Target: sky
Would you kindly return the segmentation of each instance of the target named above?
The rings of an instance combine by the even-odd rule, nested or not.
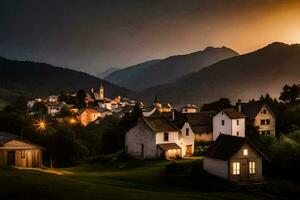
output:
[[[208,46],[225,46],[233,49],[241,54],[253,51],[275,41],[279,41],[287,43],[300,43],[300,1],[293,0],[170,0],[0,0],[0,56],[12,59],[45,62],[58,66],[70,68],[92,74],[97,74],[111,67],[125,67],[152,59],[163,58],[173,55],[185,54],[201,50]]]

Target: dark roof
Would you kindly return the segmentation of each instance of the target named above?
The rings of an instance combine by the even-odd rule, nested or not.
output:
[[[251,146],[252,146],[255,151],[268,160],[268,159],[252,142],[247,138],[228,135],[220,134],[216,141],[210,146],[206,155],[207,157],[224,160],[228,160],[232,156],[238,151],[240,150],[245,143],[247,143]]]
[[[241,112],[245,115],[250,119],[255,119],[255,118],[258,114],[264,105],[270,110],[268,106],[266,104],[259,102],[255,102],[251,103],[239,103],[241,106]]]
[[[1,146],[8,142],[12,140],[17,140],[21,141],[34,145],[43,149],[44,149],[44,148],[38,145],[31,143],[31,142],[24,139],[23,138],[16,135],[4,132],[0,132],[0,146]]]
[[[156,132],[174,131],[178,131],[177,127],[166,117],[161,114],[157,109],[153,114],[147,117],[144,117],[143,119],[146,124],[153,132],[158,133]]]
[[[166,143],[164,144],[158,144],[158,147],[162,148],[161,149],[165,151],[175,149],[180,149],[182,148],[175,143]]]
[[[224,108],[226,109],[222,109],[221,112],[223,111],[226,115],[232,119],[246,118],[244,117],[247,117],[243,114],[239,112],[234,108]]]
[[[212,131],[213,116],[214,112],[212,111],[204,111],[206,112],[190,113],[186,113],[187,121],[191,127],[191,128],[193,132],[198,134],[203,133],[207,133]]]

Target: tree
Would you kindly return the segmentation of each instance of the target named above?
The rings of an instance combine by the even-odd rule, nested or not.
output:
[[[292,104],[296,104],[297,103],[300,96],[300,86],[298,85],[293,84],[292,86],[286,85],[283,87],[283,90],[280,95],[279,99],[286,103]]]
[[[78,90],[76,94],[76,96],[77,104],[78,108],[85,108],[86,106],[85,97],[86,99],[86,93],[85,91],[81,89],[82,90]]]
[[[220,98],[219,100],[208,104],[204,104],[201,109],[201,111],[218,111],[224,108],[227,108],[232,107],[230,100],[227,98]]]

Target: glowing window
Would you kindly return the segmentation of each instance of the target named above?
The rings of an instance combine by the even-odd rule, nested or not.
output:
[[[249,162],[249,174],[255,174],[255,162]]]
[[[248,155],[248,150],[246,149],[243,150],[243,155],[246,156]]]
[[[235,175],[239,175],[240,173],[240,162],[233,162],[233,169],[232,174]]]
[[[25,158],[25,150],[21,150],[21,158]]]

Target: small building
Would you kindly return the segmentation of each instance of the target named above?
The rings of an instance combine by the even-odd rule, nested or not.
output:
[[[181,111],[183,113],[196,113],[198,109],[198,107],[196,105],[192,104],[188,104],[182,108]]]
[[[217,139],[220,134],[230,135],[234,136],[245,137],[245,115],[239,112],[234,108],[225,108],[220,111],[214,115],[213,120],[213,142]]]
[[[48,102],[53,103],[54,103],[58,102],[59,98],[59,96],[57,95],[50,95],[48,98]]]
[[[215,142],[209,147],[208,152],[206,156],[204,156],[203,163],[204,170],[214,175],[230,181],[255,181],[263,179],[263,159],[268,159],[248,138],[226,135],[221,134]]]
[[[265,135],[271,135],[275,136],[276,128],[276,122],[275,124],[276,117],[275,115],[268,105],[260,102],[256,102],[242,103],[240,100],[236,105],[236,109],[240,112],[246,116],[246,123],[252,125],[257,128],[260,134]]]
[[[60,113],[63,108],[64,108],[66,104],[63,102],[53,102],[55,103],[50,102],[52,103],[47,103],[47,109],[48,113],[50,116],[54,116]]]
[[[192,149],[189,150],[185,145],[187,143],[181,133],[175,125],[165,116],[158,111],[158,109],[156,109],[151,115],[140,118],[138,124],[136,125],[127,132],[125,138],[125,148],[127,153],[132,156],[141,159],[151,159],[155,158],[162,157],[169,159],[174,159],[178,157],[186,156],[186,153],[191,154]],[[194,145],[192,141],[191,149]]]
[[[28,109],[32,109],[35,103],[35,100],[29,100],[28,102],[27,100],[27,105]]]
[[[0,132],[0,166],[12,166],[26,168],[40,168],[42,165],[42,153],[43,147],[40,146],[32,143],[19,137],[15,135],[3,132]]]
[[[101,113],[94,109],[90,108],[87,108],[80,110],[77,115],[78,120],[80,121],[83,126],[87,126],[90,123],[96,121],[100,116],[101,118]]]

